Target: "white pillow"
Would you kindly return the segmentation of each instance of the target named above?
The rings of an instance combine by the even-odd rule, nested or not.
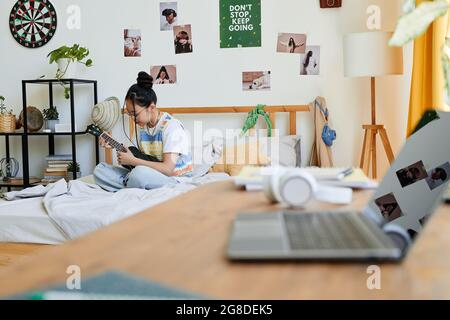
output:
[[[260,138],[260,149],[261,153],[265,154],[271,161],[271,165],[278,165],[290,167],[301,167],[301,136],[295,135],[287,136],[264,138]]]
[[[200,177],[206,175],[214,164],[219,160],[223,149],[223,138],[218,137],[214,137],[210,140],[205,142],[200,146],[193,146],[191,153],[193,162],[193,177]]]

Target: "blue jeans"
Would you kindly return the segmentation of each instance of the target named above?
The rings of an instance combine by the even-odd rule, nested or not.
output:
[[[101,163],[94,169],[94,177],[96,184],[108,191],[113,192],[119,191],[120,189],[127,188],[137,188],[149,190],[159,188],[166,185],[179,183],[174,177],[169,177],[154,169],[144,166],[137,166],[131,171],[121,167],[113,166],[105,163]]]

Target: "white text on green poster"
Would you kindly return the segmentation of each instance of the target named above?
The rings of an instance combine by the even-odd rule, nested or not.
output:
[[[220,0],[220,47],[223,48],[250,47],[261,47],[261,0]]]

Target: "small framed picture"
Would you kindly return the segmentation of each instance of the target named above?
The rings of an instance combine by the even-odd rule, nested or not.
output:
[[[136,29],[125,29],[124,32],[124,56],[127,57],[141,57],[142,52],[141,51],[141,31]]]
[[[304,54],[306,50],[307,34],[283,33],[279,33],[278,36],[277,48],[277,52],[283,53],[300,54]]]
[[[192,31],[191,25],[183,25],[181,26],[174,26],[173,31],[174,37],[174,41],[175,53],[178,54],[191,53],[193,52]]]
[[[259,71],[257,72],[243,72],[242,79],[243,90],[246,91],[260,91],[258,90],[269,91],[271,88],[271,72],[269,71]]]
[[[320,46],[307,46],[304,54],[301,55],[301,60],[300,75],[320,75]]]
[[[177,2],[161,2],[160,5],[160,30],[163,31],[168,31],[173,30],[173,27],[177,25],[178,17],[178,13]]]
[[[177,73],[176,66],[174,65],[164,65],[162,66],[152,66],[150,72],[150,73],[154,80],[154,84],[158,85],[167,84],[175,84],[177,81]]]

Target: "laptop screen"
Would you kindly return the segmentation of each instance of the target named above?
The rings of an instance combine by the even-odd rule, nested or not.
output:
[[[422,232],[427,221],[442,201],[444,194],[447,190],[450,179],[450,113],[431,111],[426,113],[420,122],[415,132],[408,140],[381,183],[364,212],[375,216],[385,224],[395,224],[405,229],[413,240]]]

